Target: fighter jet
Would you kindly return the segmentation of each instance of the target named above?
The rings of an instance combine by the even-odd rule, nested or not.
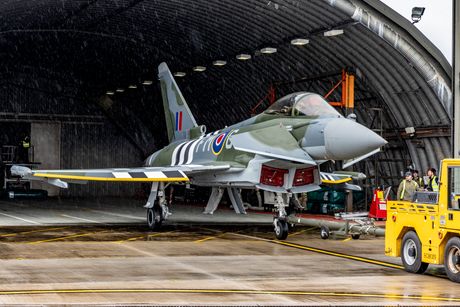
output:
[[[158,68],[168,136],[170,144],[146,158],[144,167],[126,168],[66,170],[34,170],[16,165],[11,168],[11,173],[32,180],[40,180],[62,188],[67,188],[69,183],[85,183],[89,181],[118,181],[153,182],[147,204],[147,225],[157,231],[170,214],[165,195],[165,188],[169,183],[188,182],[193,185],[212,187],[212,192],[204,212],[213,214],[226,190],[236,213],[246,213],[241,196],[241,189],[259,189],[275,193],[275,213],[273,221],[275,235],[279,239],[284,239],[288,236],[287,209],[291,195],[318,190],[323,183],[347,185],[351,179],[349,175],[320,172],[319,165],[329,160],[342,161],[344,168],[379,151],[387,142],[374,132],[353,120],[344,117],[331,106],[318,94],[307,92],[297,92],[286,96],[273,103],[265,112],[233,125],[213,132],[207,132],[205,125],[198,125],[170,71],[165,63],[161,63]]]

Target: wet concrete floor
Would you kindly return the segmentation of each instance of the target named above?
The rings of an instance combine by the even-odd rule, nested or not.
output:
[[[317,228],[296,227],[286,241],[282,242],[273,239],[269,215],[252,213],[245,217],[238,217],[230,211],[223,211],[213,217],[202,216],[199,208],[177,207],[176,219],[166,225],[161,232],[150,232],[144,225],[144,209],[135,202],[107,200],[102,202],[80,201],[50,201],[39,204],[24,202],[0,202],[0,304],[64,304],[107,305],[112,304],[207,305],[460,305],[460,286],[447,280],[441,267],[432,267],[423,275],[408,274],[401,269],[399,259],[383,256],[384,242],[382,238],[364,237],[359,240],[340,238],[333,240],[321,240]]]

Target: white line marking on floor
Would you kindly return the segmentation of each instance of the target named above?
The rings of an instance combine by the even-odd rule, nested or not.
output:
[[[160,263],[164,263],[168,262],[173,265],[178,267],[182,271],[187,271],[204,275],[216,280],[222,280],[224,277],[221,275],[212,272],[206,269],[206,267],[203,269],[198,266],[188,264],[187,262],[183,262],[176,258],[173,259],[169,257],[153,253],[149,251],[143,250],[134,246],[127,244],[119,244],[119,246],[138,252],[138,253],[149,257],[154,257],[156,261],[158,259]],[[251,290],[263,291],[263,289],[256,287],[252,284],[248,285],[242,280],[227,280],[236,287]],[[288,298],[278,295],[274,294],[274,301],[283,301],[287,304],[284,305],[294,305],[295,303],[292,299]]]
[[[138,217],[130,215],[120,214],[113,213],[99,210],[90,209],[90,211],[95,212],[101,213],[104,214],[113,216],[122,217],[133,219],[145,221],[147,219],[144,217]]]
[[[38,225],[42,225],[42,223],[37,222],[26,219],[25,219],[15,216],[4,213],[0,213],[0,215],[2,215],[12,218],[23,221],[29,223]]]
[[[101,224],[105,224],[105,223],[93,220],[77,217],[64,214],[61,214],[61,216],[67,217],[73,219],[89,222],[94,223]]]

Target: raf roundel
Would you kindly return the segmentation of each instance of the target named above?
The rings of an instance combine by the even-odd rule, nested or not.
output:
[[[212,148],[213,154],[218,155],[220,154],[222,150],[226,140],[228,133],[226,132],[224,133],[222,133],[216,136],[214,140],[213,139]]]

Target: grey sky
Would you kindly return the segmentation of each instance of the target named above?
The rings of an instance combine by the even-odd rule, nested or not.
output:
[[[414,25],[420,30],[432,41],[434,45],[438,47],[450,63],[452,59],[452,0],[380,0],[390,7],[409,20],[411,20],[411,15],[412,7],[418,6],[427,8],[420,22]]]

